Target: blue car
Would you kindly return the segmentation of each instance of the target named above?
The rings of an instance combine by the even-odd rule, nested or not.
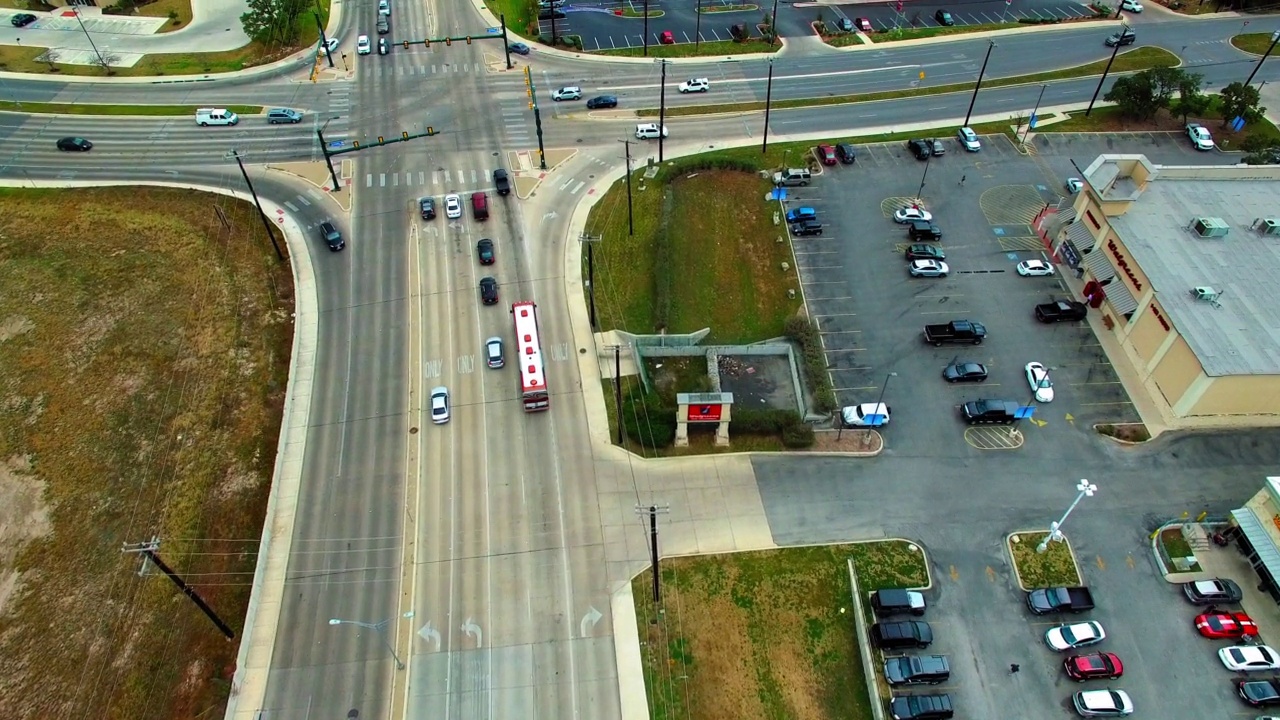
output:
[[[799,223],[808,220],[816,219],[816,209],[809,207],[799,207],[791,210],[787,212],[786,219],[788,223]]]
[[[530,52],[530,47],[526,44],[518,42],[508,44],[511,52],[521,55],[528,55]]]

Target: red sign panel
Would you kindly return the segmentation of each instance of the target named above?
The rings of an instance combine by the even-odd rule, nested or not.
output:
[[[701,421],[709,422],[721,420],[722,405],[718,404],[703,404],[699,405],[691,404],[687,406],[688,408],[688,421],[694,422]]]

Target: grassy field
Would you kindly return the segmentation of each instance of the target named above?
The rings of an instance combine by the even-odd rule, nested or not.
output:
[[[922,587],[928,582],[923,554],[900,541],[876,543],[812,547],[663,560],[661,567],[662,606],[653,604],[651,572],[646,571],[632,581],[652,720],[763,720],[767,719],[812,720],[870,718],[870,708],[856,641],[846,559],[855,558],[862,591],[888,587]]]
[[[781,335],[783,323],[800,308],[800,299],[787,298],[787,289],[799,287],[788,243],[776,241],[786,230],[772,223],[776,206],[764,201],[771,184],[757,174],[736,170],[690,170],[687,160],[664,168],[650,181],[639,170],[633,175],[634,235],[629,235],[626,181],[621,178],[592,210],[587,225],[589,234],[604,237],[595,250],[597,312],[602,329],[619,328],[638,333],[683,333],[711,327],[708,343],[734,343],[756,341]],[[780,268],[784,261],[793,264],[786,272]]]
[[[1203,569],[1197,562],[1185,571],[1175,568],[1172,562],[1173,558],[1195,557],[1195,553],[1185,538],[1179,525],[1164,530],[1160,533],[1158,545],[1166,562],[1166,568],[1170,573],[1183,572],[1199,572]]]
[[[648,57],[661,58],[679,58],[709,56],[735,56],[749,54],[773,53],[781,50],[783,44],[779,43],[771,46],[764,40],[756,38],[746,42],[720,41],[702,42],[698,44],[688,43],[669,45],[651,44],[648,49]],[[643,47],[633,47],[607,50],[591,51],[596,55],[623,57],[645,57]]]
[[[1045,553],[1041,554],[1036,552],[1037,546],[1044,538],[1048,531],[1014,535],[1021,541],[1007,543],[1023,585],[1030,589],[1063,586],[1076,586],[1082,584],[1073,555],[1067,542],[1050,542]]]
[[[1087,117],[1081,112],[1072,113],[1071,119],[1045,126],[1035,132],[1129,132],[1150,131],[1183,132],[1185,126],[1181,118],[1162,110],[1152,121],[1139,121],[1123,117],[1117,107],[1098,107]],[[1218,147],[1224,150],[1231,150],[1251,135],[1259,133],[1269,136],[1280,137],[1280,129],[1264,117],[1256,123],[1246,126],[1237,134],[1223,128],[1218,100],[1215,95],[1208,111],[1201,118],[1191,117],[1188,121],[1197,121],[1209,128]]]
[[[836,105],[959,92],[972,92],[973,82],[838,96],[779,100],[772,102],[772,109]],[[1064,79],[1101,75],[1107,65],[1105,60],[1074,67],[1022,76],[984,79],[983,88],[1047,82]],[[1112,67],[1112,73],[1136,71],[1156,67],[1172,67],[1180,63],[1176,56],[1161,48],[1143,47],[1118,55]],[[731,112],[762,111],[765,107],[763,100],[743,103],[686,106],[666,109],[667,117]],[[659,111],[655,107],[637,110],[637,115],[643,117],[658,117]]]
[[[121,553],[121,545],[160,537],[160,556],[187,580],[230,626],[241,630],[275,456],[292,341],[293,285],[287,263],[278,263],[251,204],[187,191],[150,188],[0,190],[0,287],[0,385],[6,389],[0,408],[0,528],[1,586],[15,591],[0,597],[0,704],[13,719],[40,720],[53,717],[158,720],[221,717],[239,643],[229,641],[160,574],[138,578],[139,556]]]
[[[153,17],[170,17],[172,12],[173,19],[161,28],[159,32],[170,32],[183,28],[191,22],[193,15],[191,0],[155,0],[155,2],[138,7],[138,15]]]
[[[1239,50],[1261,56],[1266,53],[1272,42],[1270,33],[1250,33],[1233,36],[1230,43]]]
[[[485,0],[486,7],[496,16],[504,17],[508,30],[527,37],[536,38],[538,34],[538,24],[535,11],[536,3],[532,0]]]
[[[871,36],[875,44],[973,33],[1021,28],[1026,26],[1016,22],[997,23],[953,26],[948,27],[938,26],[914,28],[906,27],[876,33]]]
[[[116,105],[15,102],[6,100],[0,100],[0,110],[37,114],[55,114],[105,116],[174,116],[193,115],[199,106],[167,105]],[[262,106],[230,105],[225,107],[240,115],[261,114],[264,110]]]

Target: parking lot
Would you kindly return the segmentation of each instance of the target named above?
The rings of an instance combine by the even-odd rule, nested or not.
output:
[[[851,20],[861,17],[867,18],[875,30],[885,30],[897,27],[936,27],[942,25],[936,18],[937,10],[944,9],[949,12],[955,26],[990,24],[1023,20],[1073,19],[1093,16],[1093,12],[1084,4],[1065,0],[1019,0],[1008,5],[1002,0],[986,0],[978,2],[928,4],[907,3],[902,14],[896,13],[893,3],[879,3],[840,5],[831,8],[837,19],[846,17]],[[807,17],[806,22],[815,18]]]
[[[827,167],[809,186],[789,188],[787,207],[815,207],[825,234],[793,239],[808,307],[820,325],[832,380],[841,406],[876,401],[882,394],[892,413],[886,437],[929,437],[936,443],[964,442],[983,450],[1013,449],[1022,441],[1001,426],[967,429],[957,415],[960,404],[982,398],[1006,400],[1036,407],[1035,416],[1018,424],[1026,445],[1055,441],[1064,433],[1090,433],[1094,423],[1133,422],[1140,420],[1102,349],[1086,323],[1041,324],[1031,315],[1035,304],[1071,298],[1057,272],[1051,277],[1020,277],[1014,269],[1020,260],[1047,259],[1046,251],[1030,224],[1046,203],[1057,203],[1066,178],[1077,174],[1070,161],[1085,167],[1101,152],[1142,152],[1162,163],[1232,162],[1219,153],[1196,153],[1180,136],[1161,132],[1125,138],[1122,145],[1101,134],[1043,135],[1036,139],[1038,155],[1022,154],[1006,136],[984,137],[982,151],[967,154],[952,137],[943,140],[948,152],[927,162],[917,160],[900,144],[856,145],[857,163]],[[944,278],[909,278],[903,252],[909,241],[905,227],[890,219],[894,210],[913,203],[923,181],[922,203],[940,227],[950,275]],[[984,323],[989,334],[983,344],[934,347],[921,341],[923,325],[968,319]],[[984,383],[944,383],[941,369],[956,359],[984,363],[991,377]],[[1047,366],[1056,394],[1051,403],[1034,402],[1023,368],[1033,360]]]
[[[555,36],[577,35],[582,38],[584,50],[591,51],[644,46],[645,23],[643,17],[623,17],[620,13],[627,9],[638,15],[644,12],[644,3],[631,0],[604,0],[597,2],[571,2],[561,8],[565,16],[554,21]],[[696,3],[664,3],[659,0],[649,0],[649,12],[662,11],[662,17],[651,17],[648,23],[649,43],[652,47],[661,43],[660,34],[670,30],[676,43],[694,43],[699,34],[702,42],[725,41],[733,40],[728,30],[731,25],[745,23],[752,37],[759,36],[755,26],[761,19],[763,10],[723,12],[707,12],[713,6],[735,4],[725,0],[704,0],[702,17],[699,23]],[[540,34],[549,37],[553,34],[552,20],[540,20]]]

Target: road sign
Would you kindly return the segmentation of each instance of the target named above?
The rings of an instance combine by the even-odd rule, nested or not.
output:
[[[1032,114],[1029,120],[1029,129],[1035,129],[1038,121],[1037,114]]]
[[[1238,132],[1245,126],[1245,120],[1240,116],[1236,116],[1231,122],[1230,126],[1233,131]]]
[[[343,147],[346,141],[338,140],[335,141],[330,141],[328,144],[331,149],[335,149]]]
[[[1015,419],[1022,419],[1031,418],[1035,411],[1035,406],[1021,406],[1016,409],[1015,414]]]
[[[486,29],[486,30],[489,35],[496,35],[500,34],[501,30],[499,27],[490,27]]]

